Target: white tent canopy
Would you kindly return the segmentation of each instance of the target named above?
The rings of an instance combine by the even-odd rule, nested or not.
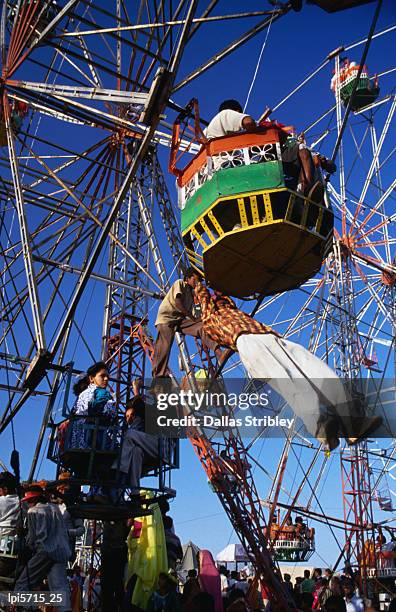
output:
[[[217,561],[225,563],[245,563],[250,561],[249,557],[245,550],[241,544],[230,544],[220,552],[217,554],[216,558]]]

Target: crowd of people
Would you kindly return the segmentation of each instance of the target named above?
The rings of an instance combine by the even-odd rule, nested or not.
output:
[[[84,609],[99,609],[103,612],[155,609],[149,601],[154,592],[158,576],[162,573],[172,572],[183,555],[180,541],[175,532],[168,501],[163,497],[152,505],[152,513],[139,519],[130,519],[103,521],[100,533],[100,565],[91,568],[85,576],[77,562],[76,540],[84,535],[85,528],[83,520],[73,517],[71,510],[75,497],[74,489],[68,482],[69,474],[65,474],[54,483],[42,481],[21,487],[11,472],[1,472],[0,477],[0,591],[47,591],[66,594],[62,603],[56,607],[58,612],[80,612]],[[167,579],[172,580],[172,574]]]
[[[84,534],[84,523],[69,512],[70,486],[66,477],[56,483],[38,482],[21,489],[12,473],[2,471],[0,478],[0,591],[13,590],[19,591],[46,590],[65,593],[65,600],[57,608],[57,612],[80,612],[84,610],[102,612],[277,612],[277,607],[270,600],[270,593],[246,565],[243,571],[229,571],[225,565],[218,566],[209,550],[199,550],[193,567],[183,574],[180,570],[183,553],[180,541],[175,532],[168,501],[163,498],[152,504],[152,513],[138,518],[102,522],[100,530],[100,561],[84,572],[78,563],[76,555],[76,539]],[[375,608],[369,602],[365,602],[358,596],[357,583],[350,575],[335,575],[331,569],[310,571],[305,569],[302,576],[293,581],[290,574],[284,574],[282,582],[284,590],[294,601],[297,609],[302,612],[374,612]],[[389,608],[390,612],[396,612],[396,599]]]

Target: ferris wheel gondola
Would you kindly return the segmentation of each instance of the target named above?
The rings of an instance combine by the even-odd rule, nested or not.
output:
[[[332,242],[333,214],[325,198],[318,202],[296,191],[297,185],[288,183],[286,165],[282,160],[281,146],[291,139],[291,129],[282,127],[275,122],[263,122],[255,132],[242,133],[210,140],[199,138],[199,130],[197,101],[193,100],[187,108],[195,108],[195,138],[202,143],[200,150],[182,170],[177,167],[181,139],[180,124],[187,114],[180,115],[174,124],[170,163],[170,169],[177,177],[178,200],[181,211],[181,229],[190,263],[203,274],[210,286],[227,294],[242,298],[258,294],[266,296],[296,288],[318,272]]]

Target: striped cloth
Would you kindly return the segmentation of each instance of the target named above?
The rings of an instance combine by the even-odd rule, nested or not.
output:
[[[218,293],[216,297],[212,297],[208,290],[202,283],[198,283],[195,289],[195,296],[201,307],[203,328],[209,337],[221,346],[229,347],[237,351],[236,342],[240,334],[261,334],[274,333],[271,328],[257,321],[242,311],[238,309],[233,300],[227,296]]]

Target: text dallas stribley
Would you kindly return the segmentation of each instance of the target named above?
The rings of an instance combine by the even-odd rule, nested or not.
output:
[[[176,418],[167,417],[166,415],[159,415],[157,418],[157,425],[160,427],[233,427],[287,427],[289,430],[293,425],[294,419],[283,418],[270,416],[258,417],[250,415],[235,418],[228,415],[217,416],[205,415],[200,416],[194,415],[187,415]]]

